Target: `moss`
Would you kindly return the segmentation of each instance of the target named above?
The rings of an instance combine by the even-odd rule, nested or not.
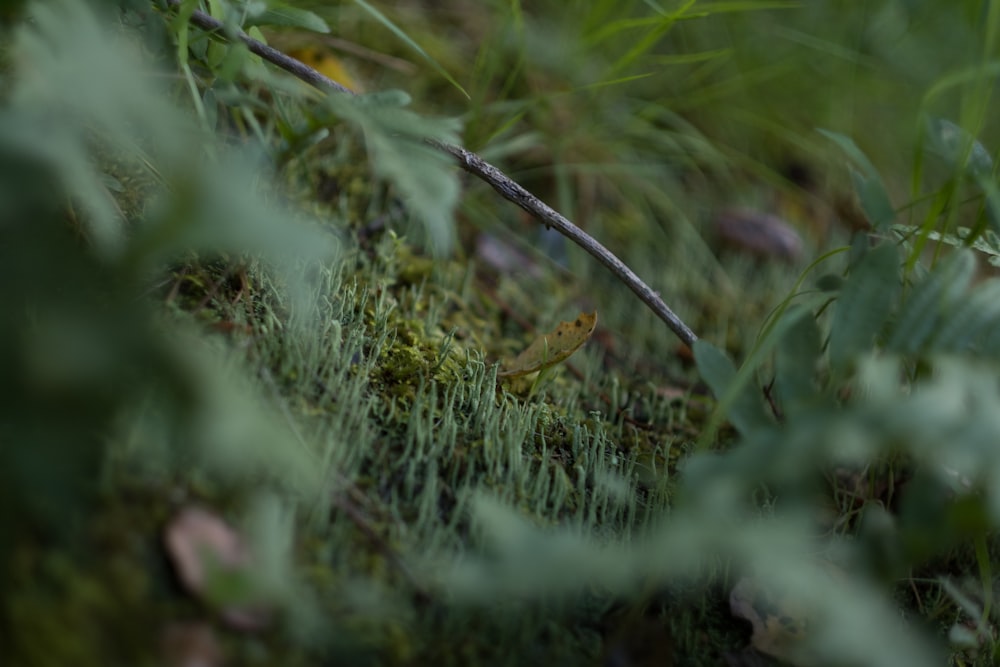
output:
[[[178,459],[147,457],[147,442],[111,446],[105,502],[91,518],[84,558],[24,545],[13,579],[25,583],[8,595],[5,617],[17,620],[19,664],[156,663],[161,632],[174,620],[204,622],[217,629],[226,655],[241,664],[303,664],[334,654],[354,664],[457,664],[589,663],[599,658],[603,639],[592,629],[602,613],[592,601],[498,609],[459,607],[424,591],[409,569],[432,548],[445,557],[476,545],[467,509],[478,492],[501,498],[539,526],[577,525],[601,535],[627,535],[667,502],[661,472],[671,469],[681,448],[671,444],[685,428],[685,420],[649,386],[637,386],[613,372],[588,373],[584,381],[559,369],[529,397],[515,395],[497,381],[494,359],[523,345],[522,334],[505,326],[502,306],[475,292],[478,285],[458,264],[432,262],[390,232],[321,272],[317,292],[320,309],[304,328],[295,324],[282,291],[271,284],[265,270],[251,262],[201,259],[175,268],[161,295],[171,305],[163,325],[192,321],[243,364],[260,393],[280,403],[334,483],[334,499],[317,499],[311,520],[298,532],[292,553],[329,629],[327,638],[304,641],[290,614],[285,626],[254,637],[240,637],[217,627],[213,613],[178,590],[159,547],[159,532],[179,496],[238,515],[268,481],[266,476],[221,478]]]
[[[156,605],[150,594],[149,574],[142,567],[146,564],[123,555],[111,555],[105,560],[95,560],[96,553],[77,558],[62,550],[48,550],[24,546],[12,558],[11,581],[16,582],[5,592],[4,613],[7,618],[16,621],[16,631],[10,633],[11,664],[41,666],[107,664],[152,665],[158,663],[150,648],[158,644],[158,628],[164,619],[163,609]]]

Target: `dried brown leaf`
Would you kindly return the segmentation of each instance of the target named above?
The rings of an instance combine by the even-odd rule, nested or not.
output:
[[[714,221],[715,231],[721,242],[728,246],[762,257],[794,262],[802,258],[803,250],[803,242],[796,230],[786,221],[773,214],[747,209],[732,209],[721,212]]]
[[[517,357],[497,374],[501,377],[518,377],[548,368],[568,358],[590,337],[596,327],[597,315],[596,311],[592,313],[582,313],[570,322],[561,322],[553,332],[538,337]]]

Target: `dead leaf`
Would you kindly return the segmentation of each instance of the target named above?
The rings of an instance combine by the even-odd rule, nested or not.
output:
[[[336,82],[358,93],[363,93],[364,89],[359,80],[352,76],[344,60],[329,51],[311,46],[289,50],[290,55]]]
[[[792,598],[780,598],[765,590],[749,577],[743,577],[730,592],[730,610],[734,616],[747,620],[751,623],[753,630],[751,641],[752,646],[759,651],[783,660],[791,661],[804,637],[807,623],[804,612]]]
[[[596,311],[590,314],[582,313],[572,322],[561,322],[554,331],[537,338],[503,370],[497,374],[501,377],[519,377],[551,367],[568,358],[587,341],[596,327],[597,315]]]
[[[208,564],[211,560],[220,568],[233,569],[245,567],[249,561],[249,553],[237,532],[216,515],[198,507],[190,507],[183,510],[169,522],[165,530],[164,537],[165,545],[177,572],[179,579],[187,591],[197,595],[202,592],[206,584]]]
[[[715,231],[720,241],[727,246],[744,251],[759,257],[795,262],[801,259],[803,252],[803,242],[796,230],[787,222],[776,215],[749,209],[729,209],[718,214],[714,222]]]
[[[730,609],[734,616],[748,620],[753,628],[751,642],[752,648],[798,667],[810,667],[823,663],[805,640],[810,628],[818,626],[817,614],[821,613],[810,596],[785,585],[765,586],[752,577],[742,577],[730,593]],[[845,574],[836,565],[828,561],[818,561],[814,570],[815,576],[828,579],[827,584],[843,581]]]
[[[252,561],[250,552],[241,536],[218,516],[202,508],[188,506],[169,522],[164,531],[164,545],[182,586],[191,594],[200,599],[205,600],[211,577],[232,575],[249,578],[252,574]],[[262,630],[269,625],[271,615],[269,611],[256,605],[233,604],[223,606],[220,611],[224,621],[232,628],[249,632]]]

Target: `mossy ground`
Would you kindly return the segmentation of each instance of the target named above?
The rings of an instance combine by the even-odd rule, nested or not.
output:
[[[250,258],[196,257],[150,279],[146,295],[162,331],[196,355],[187,361],[202,367],[205,396],[238,385],[247,396],[233,413],[251,433],[229,423],[191,426],[200,436],[185,448],[169,445],[153,398],[121,415],[105,443],[94,504],[66,517],[71,545],[30,533],[13,548],[3,604],[17,631],[4,636],[12,665],[162,664],[186,642],[184,628],[207,628],[231,665],[428,664],[718,665],[748,645],[750,629],[728,612],[728,572],[719,564],[713,580],[612,596],[595,583],[569,599],[459,601],[445,585],[453,559],[494,548],[470,518],[477,498],[493,497],[542,529],[569,528],[606,541],[634,539],[669,509],[679,464],[697,439],[712,402],[688,355],[630,293],[577,249],[543,231],[483,187],[468,183],[455,255],[439,260],[423,253],[407,211],[383,186],[373,186],[358,145],[335,133],[320,149],[295,154],[284,165],[297,203],[320,213],[342,250],[328,266],[303,265],[309,294],[292,295],[267,267]],[[468,142],[484,141],[508,118],[484,101],[499,90],[524,100],[525,156],[513,162],[518,176],[620,254],[701,334],[740,357],[751,348],[761,322],[791,287],[800,267],[715,251],[706,224],[719,206],[743,202],[805,213],[801,228],[813,248],[826,247],[848,233],[826,225],[832,207],[846,193],[842,175],[821,154],[804,156],[818,189],[784,178],[797,137],[773,145],[775,119],[735,138],[721,106],[676,94],[668,102],[721,116],[689,127],[663,110],[621,111],[597,96],[546,93],[591,83],[561,60],[545,63],[508,88],[492,77],[510,64],[509,40],[496,33],[496,61],[480,53],[476,109],[468,118]],[[162,529],[179,508],[197,503],[239,524],[274,497],[292,518],[270,537],[290,537],[277,603],[280,620],[265,632],[241,633],[227,628],[216,609],[183,591],[163,551]],[[560,320],[597,309],[599,331],[582,350],[530,392],[496,378],[497,365]],[[485,11],[470,18],[456,11],[436,15],[417,12],[408,26],[448,69],[459,68],[490,31]],[[957,612],[937,587],[918,583],[899,593],[908,605],[946,628]],[[435,76],[404,81],[425,109],[465,104]],[[143,208],[131,164],[109,172],[126,215]],[[481,237],[519,248],[523,257],[513,269],[490,264],[475,247]],[[962,550],[928,571],[971,572],[972,556]],[[647,129],[657,129],[658,163],[643,163]],[[439,40],[452,21],[463,27],[455,39]],[[714,32],[684,34],[695,46]],[[222,443],[243,438],[247,448],[226,449]],[[706,134],[734,144],[714,149]],[[594,114],[574,113],[582,98]],[[627,124],[640,116],[647,128]]]
[[[672,652],[712,665],[724,648],[737,649],[747,638],[726,621],[721,602],[694,605],[675,596],[617,602],[594,591],[579,600],[547,604],[454,605],[427,589],[410,571],[426,554],[455,555],[476,544],[467,509],[474,495],[485,492],[517,508],[541,526],[573,525],[593,534],[627,536],[667,506],[673,470],[696,428],[683,390],[667,396],[651,381],[603,364],[599,348],[573,358],[578,377],[562,369],[530,397],[512,395],[496,377],[496,355],[524,344],[525,335],[505,337],[502,310],[476,289],[480,282],[458,263],[440,261],[418,276],[413,268],[427,265],[395,234],[386,234],[367,249],[351,250],[320,276],[318,291],[322,308],[297,329],[257,268],[215,262],[178,268],[160,294],[169,320],[192,320],[213,348],[233,357],[262,395],[269,395],[306,434],[308,453],[326,470],[325,498],[310,498],[323,512],[295,531],[295,564],[325,618],[334,620],[321,652],[298,645],[294,626],[252,637],[224,636],[225,651],[239,664],[308,664],[342,640],[353,664],[364,658],[383,664],[585,664],[598,662],[603,651],[630,651],[632,616],[657,629]],[[214,613],[181,592],[162,551],[161,531],[175,509],[192,502],[237,516],[256,491],[241,477],[224,484],[191,468],[183,474],[151,465],[145,443],[111,442],[100,498],[93,514],[82,518],[80,555],[37,544],[21,545],[7,602],[19,625],[14,652],[21,664],[87,664],[93,660],[157,665],[157,649],[169,625],[199,619],[213,624]],[[374,610],[353,605],[344,589],[371,587],[379,600]],[[726,629],[725,641],[705,638],[715,628]],[[523,318],[549,320],[549,314],[523,311]]]
[[[534,277],[503,273],[468,258],[431,260],[392,229],[350,231],[334,264],[310,268],[310,311],[292,312],[293,301],[260,263],[219,258],[196,259],[154,279],[151,299],[165,328],[188,330],[194,343],[231,365],[256,398],[270,404],[303,449],[294,455],[322,471],[320,485],[298,492],[294,482],[262,469],[220,476],[195,453],[166,452],[155,443],[149,414],[126,414],[107,446],[97,503],[79,521],[76,552],[43,541],[18,545],[7,610],[18,621],[14,663],[29,665],[110,663],[159,664],[176,628],[205,622],[218,633],[224,654],[237,664],[313,664],[322,656],[337,655],[353,664],[612,664],[634,653],[673,656],[687,664],[718,664],[721,654],[745,646],[747,630],[728,616],[723,586],[691,596],[680,591],[639,592],[630,600],[609,596],[597,588],[569,601],[457,604],[424,581],[452,557],[483,547],[470,520],[470,503],[483,493],[508,504],[540,527],[576,526],[582,533],[619,539],[638,534],[668,507],[676,466],[698,431],[707,399],[676,343],[641,371],[626,334],[607,329],[529,392],[497,377],[497,367],[553,322],[604,301],[590,290],[614,282],[573,276],[537,257]],[[162,530],[178,508],[197,503],[236,520],[254,503],[262,485],[293,500],[298,512],[292,555],[297,583],[308,590],[305,608],[329,625],[320,631],[291,610],[280,627],[247,637],[224,630],[215,611],[184,593],[163,551]],[[609,319],[633,316],[639,305],[627,301]],[[729,303],[739,309],[754,307],[745,295]],[[663,339],[666,331],[652,330],[644,337]],[[122,188],[123,208],[135,192]]]

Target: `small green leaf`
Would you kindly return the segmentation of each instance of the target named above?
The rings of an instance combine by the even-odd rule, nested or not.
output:
[[[994,231],[987,229],[974,236],[974,231],[966,227],[958,226],[953,228],[954,232],[941,232],[937,230],[928,230],[925,235],[927,240],[941,243],[959,249],[970,248],[986,256],[988,261],[993,265],[997,265],[995,260],[1000,260],[1000,239]],[[910,226],[897,224],[889,228],[903,238],[914,235],[915,228]]]
[[[829,356],[831,369],[836,373],[846,374],[856,356],[870,350],[877,335],[888,318],[900,287],[899,276],[899,254],[896,246],[890,243],[884,243],[867,253],[852,270],[835,304],[829,342]]]
[[[879,178],[879,173],[869,159],[852,139],[843,134],[824,129],[816,129],[819,133],[830,139],[839,146],[856,165],[860,167],[866,177],[871,178]]]
[[[708,385],[719,402],[716,415],[725,415],[736,429],[745,436],[757,429],[773,424],[764,407],[761,392],[748,380],[753,377],[753,368],[744,368],[738,376],[732,361],[720,350],[701,338],[695,342],[693,350],[696,364],[700,374]],[[704,429],[705,437],[712,437],[718,424],[714,423]]]
[[[956,302],[946,317],[935,338],[934,347],[935,351],[955,353],[968,351],[968,347],[985,333],[1000,329],[1000,281],[993,279],[981,284],[966,297]],[[1000,352],[988,345],[982,352],[995,356]]]
[[[895,211],[880,178],[866,176],[856,169],[851,168],[850,172],[861,207],[875,230],[882,231],[895,220]]]
[[[815,320],[810,312],[802,314],[797,309],[788,311],[786,317],[797,320],[787,330],[777,348],[775,364],[775,392],[780,403],[787,414],[816,396],[816,366],[821,354],[821,335]]]
[[[991,174],[976,174],[976,181],[985,196],[985,211],[990,230],[995,234],[1000,232],[1000,192],[994,179]],[[997,248],[996,244],[991,244],[994,249]]]
[[[852,139],[842,134],[819,128],[819,132],[837,144],[860,170],[851,169],[851,175],[860,204],[875,229],[880,231],[894,220],[895,212],[879,173],[871,161]]]
[[[934,333],[946,312],[967,290],[975,269],[975,260],[970,250],[959,250],[940,263],[927,277],[916,284],[902,305],[900,313],[893,326],[886,345],[888,350],[904,354],[912,354],[921,349]]]
[[[835,274],[825,274],[816,279],[815,285],[818,289],[824,292],[832,292],[839,291],[843,285],[844,281],[843,277]]]
[[[707,384],[717,398],[722,395],[735,377],[736,371],[734,364],[723,352],[713,345],[699,338],[694,345],[693,352],[700,376]]]
[[[943,160],[952,173],[966,173],[973,176],[991,174],[993,169],[993,161],[988,150],[966,130],[945,118],[928,118],[925,127],[926,139],[925,150]]]
[[[310,11],[282,4],[272,4],[265,10],[258,14],[248,16],[244,24],[245,27],[254,26],[275,26],[297,28],[308,30],[314,32],[326,34],[330,32],[329,26],[320,16]]]

